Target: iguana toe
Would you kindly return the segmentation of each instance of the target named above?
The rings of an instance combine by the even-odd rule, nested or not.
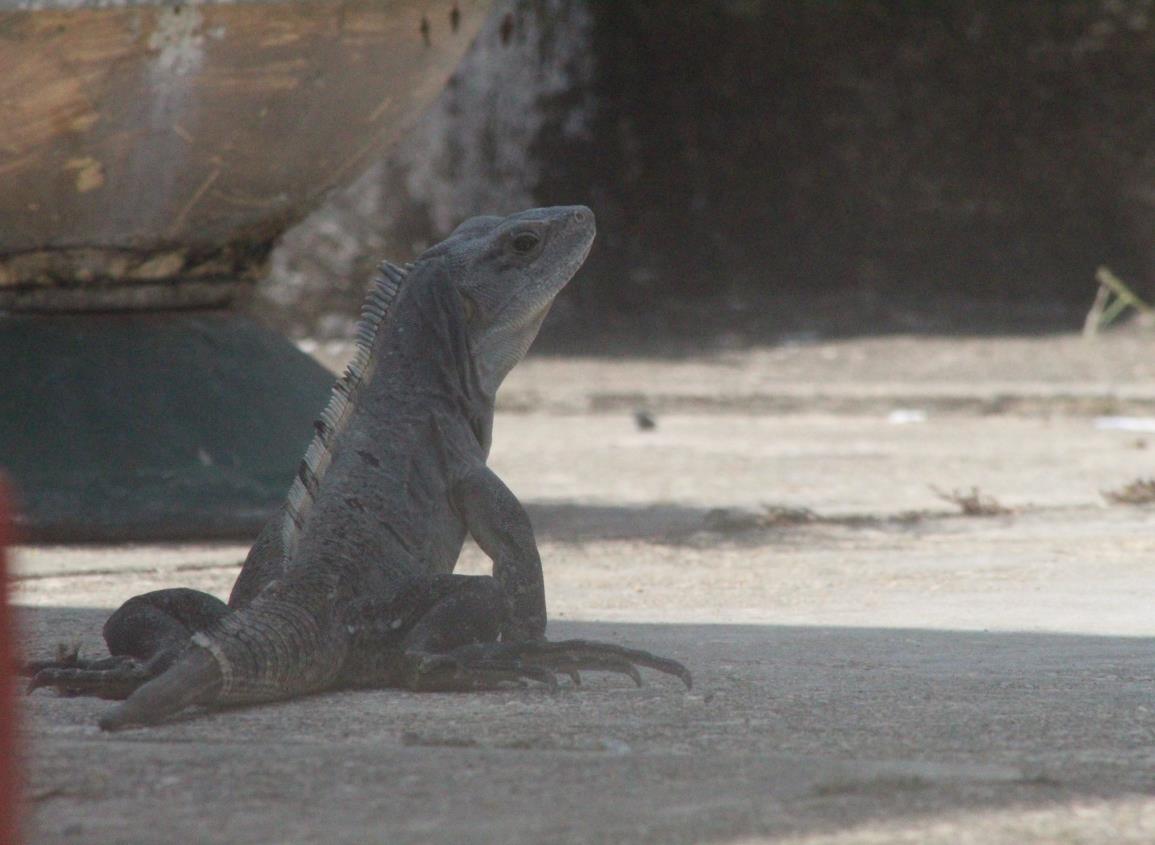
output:
[[[552,669],[508,657],[503,653],[495,653],[491,650],[498,644],[483,644],[460,648],[449,654],[419,654],[409,656],[413,663],[408,686],[420,691],[470,691],[496,689],[511,683],[524,686],[527,681],[540,683],[554,692],[559,688],[556,676]]]
[[[107,668],[83,668],[71,666],[62,666],[43,668],[34,675],[27,686],[28,694],[42,687],[52,687],[63,695],[76,695],[81,694],[113,699],[124,699],[150,677],[141,663],[131,658],[123,658],[118,664]]]
[[[608,643],[603,643],[581,640],[556,641],[539,641],[505,644],[507,648],[515,649],[520,659],[526,662],[546,667],[556,672],[603,671],[628,675],[639,687],[643,683],[638,667],[647,668],[679,677],[688,689],[692,688],[692,676],[688,669],[678,661],[657,656],[645,651],[627,648]]]

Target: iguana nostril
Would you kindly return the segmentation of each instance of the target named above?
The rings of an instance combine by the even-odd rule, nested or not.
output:
[[[572,218],[575,223],[580,225],[588,222],[591,216],[590,212],[583,208],[578,208],[572,212]]]

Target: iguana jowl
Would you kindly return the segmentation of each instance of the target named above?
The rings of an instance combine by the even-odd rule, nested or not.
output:
[[[605,643],[545,641],[546,611],[541,564],[529,519],[515,497],[487,466],[496,389],[529,347],[556,295],[580,267],[595,236],[593,212],[582,206],[530,210],[505,218],[479,216],[461,225],[446,241],[422,254],[407,272],[385,263],[365,300],[354,359],[317,423],[317,432],[283,508],[256,539],[227,603],[192,589],[161,590],[132,598],[110,617],[103,629],[111,657],[92,661],[70,659],[28,665],[33,685],[121,699],[99,722],[106,729],[155,723],[192,705],[242,704],[281,699],[343,686],[470,690],[526,679],[555,684],[555,674],[601,669],[638,677],[638,665],[677,675],[690,685],[690,673],[675,661]],[[467,532],[493,560],[493,577],[451,575]]]

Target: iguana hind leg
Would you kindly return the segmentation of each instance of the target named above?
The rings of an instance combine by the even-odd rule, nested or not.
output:
[[[64,694],[89,695],[113,699],[124,699],[139,686],[167,669],[187,647],[191,636],[230,612],[228,607],[213,595],[186,588],[177,588],[151,592],[129,599],[104,623],[103,634],[111,656],[94,660],[80,659],[78,655],[63,655],[56,660],[28,662],[22,669],[22,674],[32,677],[29,691],[41,687],[52,687]]]

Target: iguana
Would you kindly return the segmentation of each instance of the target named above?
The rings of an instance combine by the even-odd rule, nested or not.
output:
[[[473,217],[405,269],[383,263],[364,303],[352,362],[334,389],[282,509],[268,522],[248,554],[227,603],[191,588],[161,590],[131,598],[110,617],[102,630],[111,656],[93,661],[70,657],[27,665],[31,686],[122,700],[98,722],[106,730],[157,723],[193,705],[234,705],[278,700],[341,687],[399,687],[417,690],[473,690],[532,680],[556,687],[556,672],[580,681],[580,670],[621,672],[641,682],[637,666],[677,675],[690,687],[691,674],[678,662],[607,643],[544,640],[547,619],[541,563],[530,522],[518,500],[487,465],[497,388],[530,346],[555,297],[584,261],[596,232],[591,210],[578,206],[530,210],[507,217]],[[493,576],[451,575],[468,531],[493,562]]]

